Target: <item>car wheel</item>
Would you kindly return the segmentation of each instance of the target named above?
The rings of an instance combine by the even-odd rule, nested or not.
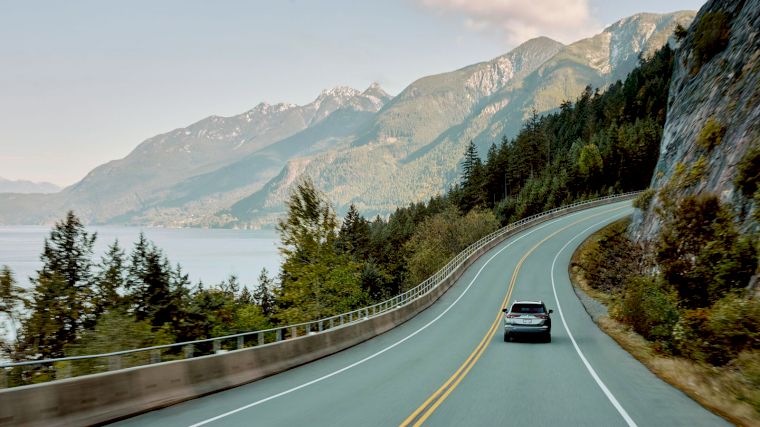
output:
[[[510,335],[506,332],[505,332],[503,337],[504,341],[504,342],[508,342],[511,341]]]
[[[551,343],[551,334],[549,333],[547,333],[545,338],[545,342],[547,343]]]

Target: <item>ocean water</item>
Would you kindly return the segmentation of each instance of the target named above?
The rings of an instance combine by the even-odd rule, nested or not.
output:
[[[206,285],[216,284],[233,274],[237,275],[241,283],[251,289],[257,285],[257,278],[262,268],[267,268],[271,276],[277,274],[281,260],[277,248],[279,241],[276,232],[256,230],[190,229],[176,229],[100,226],[87,227],[88,232],[97,232],[97,239],[94,248],[94,259],[99,260],[109,244],[117,239],[128,256],[141,231],[163,251],[173,265],[180,264],[194,284],[201,280]],[[39,226],[0,226],[0,266],[8,265],[12,270],[18,283],[25,288],[30,286],[29,279],[41,265],[39,258],[42,251],[44,239],[49,236],[50,228]]]

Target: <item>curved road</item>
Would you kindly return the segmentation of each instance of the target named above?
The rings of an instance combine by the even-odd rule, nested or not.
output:
[[[550,221],[512,237],[480,258],[437,303],[406,323],[386,333],[347,350],[269,378],[122,421],[121,425],[199,426],[210,425],[317,426],[472,425],[655,426],[711,426],[728,424],[656,377],[595,326],[571,289],[567,269],[573,251],[588,235],[605,224],[631,214],[630,201],[583,211]],[[503,343],[500,310],[508,293],[510,299],[542,299],[553,311],[552,343]]]

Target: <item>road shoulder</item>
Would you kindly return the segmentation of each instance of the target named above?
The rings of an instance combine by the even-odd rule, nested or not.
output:
[[[750,405],[736,398],[736,390],[732,386],[737,380],[727,368],[718,368],[697,363],[688,359],[662,354],[655,349],[654,345],[635,332],[627,325],[610,316],[608,307],[614,300],[614,296],[592,288],[585,277],[578,261],[588,242],[598,237],[608,227],[604,227],[593,234],[575,249],[568,271],[573,289],[588,315],[599,328],[660,379],[675,387],[707,409],[734,424],[747,426],[760,425],[760,413]]]

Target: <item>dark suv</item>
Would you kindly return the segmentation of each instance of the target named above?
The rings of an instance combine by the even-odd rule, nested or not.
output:
[[[551,319],[550,315],[553,311],[547,309],[542,301],[514,301],[509,308],[502,309],[505,314],[504,319],[504,342],[510,341],[517,335],[526,335],[539,336],[546,342],[551,342]]]

